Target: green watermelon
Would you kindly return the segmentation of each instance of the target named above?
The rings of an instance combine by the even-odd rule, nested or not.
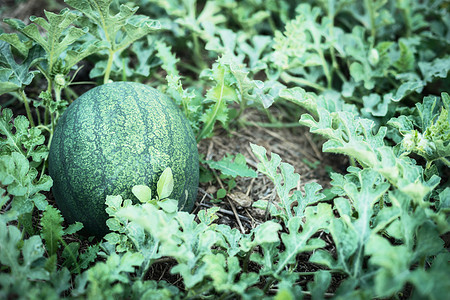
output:
[[[86,234],[102,236],[109,231],[106,223],[107,217],[105,200],[107,195],[120,195],[125,198],[134,199],[131,190],[134,185],[148,185],[152,190],[152,195],[156,195],[156,183],[165,168],[170,167],[173,173],[174,187],[171,198],[179,200],[179,210],[191,211],[197,196],[199,173],[199,161],[196,141],[189,123],[182,112],[172,100],[157,90],[142,84],[129,82],[114,82],[93,88],[74,101],[63,114],[56,125],[49,152],[49,172],[54,184],[52,189],[56,203],[67,221],[71,223],[78,221],[83,223]]]

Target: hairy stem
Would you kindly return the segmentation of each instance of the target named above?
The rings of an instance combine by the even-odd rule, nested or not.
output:
[[[24,104],[26,111],[28,119],[30,123],[31,127],[35,127],[35,126],[31,112],[30,107],[28,101],[29,103],[29,101],[23,89],[20,89],[18,92],[22,101],[24,102]]]
[[[109,54],[107,64],[105,71],[104,80],[103,79],[104,84],[108,83],[109,80],[112,67],[113,60],[114,56],[114,51],[110,49],[109,50]]]
[[[226,101],[223,96],[223,91],[225,84],[224,79],[221,80],[223,81],[219,84],[221,88],[219,97],[216,102],[214,106],[212,111],[212,115],[205,124],[197,137],[197,142],[198,142],[202,139],[212,130],[217,119],[217,115],[219,114],[219,111],[223,101]]]
[[[450,167],[450,160],[444,157],[441,157],[440,160],[448,167]]]

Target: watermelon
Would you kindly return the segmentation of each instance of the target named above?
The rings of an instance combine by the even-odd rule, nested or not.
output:
[[[178,200],[179,209],[191,212],[197,195],[199,174],[199,161],[196,141],[191,127],[184,115],[172,100],[157,90],[143,84],[128,82],[115,82],[99,86],[88,91],[73,102],[62,115],[55,128],[49,152],[49,172],[54,184],[52,189],[56,204],[69,224],[76,221],[84,223],[84,232],[89,235],[102,236],[109,231],[106,223],[107,217],[105,200],[107,195],[120,195],[125,199],[135,199],[131,192],[133,185],[148,185],[152,190],[152,195],[156,195],[156,184],[162,172],[169,166],[172,170],[174,181],[174,188],[170,198]]]

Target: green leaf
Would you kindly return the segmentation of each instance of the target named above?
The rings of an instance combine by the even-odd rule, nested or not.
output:
[[[293,88],[280,90],[280,97],[284,98],[298,105],[303,107],[307,110],[315,115],[317,115],[317,97],[315,94],[311,93],[307,93],[304,89],[299,87],[298,87]]]
[[[291,218],[287,223],[288,233],[281,233],[281,239],[286,249],[285,251],[279,253],[279,260],[276,268],[275,275],[279,274],[285,267],[296,263],[296,256],[302,252],[312,251],[325,246],[325,242],[320,239],[311,239],[312,235],[316,233],[320,229],[326,228],[332,218],[332,212],[330,204],[321,203],[314,207],[306,207],[305,214],[306,221],[304,224],[301,218],[296,216]]]
[[[326,49],[331,46],[330,37],[326,29],[329,25],[330,20],[326,17],[321,18],[322,11],[318,6],[313,7],[309,4],[303,3],[298,6],[296,10],[298,16],[287,24],[283,35],[279,32],[275,32],[275,41],[273,57],[275,63],[284,69],[299,67],[319,66],[322,64],[328,64],[321,57]],[[328,66],[324,66],[324,69],[328,69]]]
[[[122,199],[121,195],[115,196],[108,195],[105,202],[106,206],[107,206],[105,210],[110,217],[106,222],[108,228],[112,231],[117,231],[121,233],[125,232],[128,224],[127,220],[117,215],[121,208],[132,206],[132,201],[128,199],[124,200]],[[126,244],[126,238],[125,241]]]
[[[326,102],[321,101],[317,101],[318,107],[317,111],[318,115],[318,122],[310,114],[304,114],[301,116],[300,123],[309,127],[311,132],[321,134],[328,140],[323,145],[323,151],[344,154],[354,158],[365,168],[372,168],[387,178],[390,183],[396,187],[409,195],[423,206],[423,199],[434,187],[426,185],[422,178],[423,169],[417,165],[410,158],[394,153],[393,147],[385,146],[384,139],[388,128],[381,127],[375,130],[376,124],[371,120],[359,117],[356,112],[348,111],[342,111],[330,112]],[[430,118],[425,113],[427,121]]]
[[[12,54],[10,45],[6,42],[0,40],[0,95],[5,93],[12,92],[22,89],[26,86],[29,85],[38,71],[30,71],[30,68],[37,64],[41,60],[43,59],[44,53],[43,49],[37,45],[33,46],[28,52],[28,55],[24,61],[20,64],[18,64]]]
[[[277,243],[279,240],[278,232],[281,230],[281,225],[272,221],[268,221],[263,223],[254,230],[254,246],[260,245],[266,243]]]
[[[369,240],[366,246],[366,253],[371,256],[369,260],[370,265],[379,267],[378,271],[375,275],[375,285],[374,289],[378,296],[383,297],[388,297],[397,291],[402,289],[408,278],[409,274],[409,268],[412,257],[412,253],[406,246],[402,245],[393,246],[388,241],[388,240],[377,235],[373,235]]]
[[[426,269],[420,268],[415,269],[411,274],[410,279],[414,285],[416,289],[416,294],[418,298],[422,297],[445,298],[450,287],[449,281],[450,263],[450,256],[448,252],[443,252],[438,254],[432,264],[431,267]]]
[[[449,166],[448,158],[450,155],[450,143],[448,142],[450,138],[450,118],[448,113],[450,106],[450,99],[447,93],[443,93],[442,98],[443,106],[437,97],[431,96],[425,97],[422,103],[417,103],[416,105],[419,116],[419,125],[420,131],[414,129],[413,125],[410,120],[405,117],[393,120],[391,124],[399,129],[404,138],[402,141],[402,147],[409,152],[414,152],[427,159],[427,168],[430,168],[431,164],[436,160],[440,160]]]
[[[23,58],[28,56],[29,49],[33,46],[33,44],[31,40],[24,40],[24,41],[15,33],[4,33],[0,34],[0,40],[6,42],[16,49],[20,54]]]
[[[414,255],[414,260],[419,261],[428,257],[436,255],[440,253],[444,248],[444,241],[439,237],[439,233],[435,225],[430,222],[426,222],[418,229],[416,239],[417,237],[415,252],[414,250],[415,257]]]
[[[144,203],[148,202],[152,199],[151,196],[151,190],[148,186],[142,185],[135,185],[137,186],[133,186],[132,191],[133,195],[142,203]]]
[[[40,129],[35,127],[29,128],[30,123],[26,117],[22,115],[17,116],[14,120],[12,117],[13,115],[11,109],[2,109],[0,117],[0,132],[5,138],[0,137],[0,153],[8,153],[12,151],[20,153],[28,158],[32,158],[34,162],[39,163],[48,156],[48,152],[47,147],[43,145],[45,141],[45,138]]]
[[[391,96],[391,100],[394,101],[399,101],[401,100],[413,92],[420,93],[421,93],[423,89],[425,86],[425,82],[419,79],[415,79],[415,80],[408,81],[401,84],[397,90],[394,96]]]
[[[3,266],[7,266],[10,270],[9,280],[10,284],[23,288],[28,286],[27,280],[49,280],[49,272],[44,268],[44,264],[40,264],[39,261],[44,259],[44,248],[41,240],[39,236],[31,236],[30,238],[22,240],[20,231],[15,226],[11,225],[7,226],[1,219],[0,222],[0,251],[0,262]]]
[[[446,211],[450,210],[450,187],[448,187],[439,193],[439,201],[440,199],[439,206],[439,210],[443,210]]]
[[[179,61],[179,59],[172,53],[171,48],[170,46],[169,46],[165,43],[161,41],[157,41],[155,45],[157,51],[157,55],[160,60],[162,61],[162,65],[161,67],[167,72],[168,76],[172,76],[176,77],[179,76],[179,73],[176,66]]]
[[[75,223],[69,225],[64,231],[64,233],[68,235],[73,234],[79,231],[83,228],[83,224],[79,222],[75,222]]]
[[[367,40],[364,27],[358,26],[354,26],[351,33],[347,33],[338,38],[336,43],[338,44],[337,50],[343,51],[348,61],[350,75],[358,86],[363,83],[363,88],[370,91],[373,90],[378,81],[384,79],[392,63],[390,55],[394,42],[382,42],[372,47],[373,43]],[[373,57],[375,53],[376,58]]]
[[[168,88],[167,92],[175,101],[182,109],[186,117],[189,121],[195,135],[198,135],[199,128],[201,115],[204,108],[202,103],[203,97],[194,89],[184,89],[181,82],[181,77],[170,72],[178,73],[178,71],[172,70],[166,70],[168,74],[166,78],[168,84]]]
[[[209,108],[205,111],[201,117],[201,122],[204,123],[197,137],[197,141],[210,136],[214,128],[216,121],[220,121],[225,128],[227,128],[228,116],[228,104],[238,100],[237,92],[233,86],[233,78],[228,66],[219,59],[217,63],[214,64],[212,69],[200,76],[207,77],[217,83],[214,87],[208,90],[205,101],[212,103]]]
[[[237,274],[233,273],[229,274],[225,268],[227,266],[227,262],[225,256],[220,253],[217,254],[209,254],[202,258],[205,265],[205,272],[209,275],[213,282],[215,289],[219,291],[225,291],[229,289],[232,285],[234,278],[229,277]],[[236,257],[230,257],[229,260],[232,261],[237,261]],[[236,264],[229,264],[229,268],[232,266]],[[240,269],[238,264],[237,266],[239,270]],[[229,279],[231,282],[229,283]]]
[[[2,188],[0,188],[0,209],[4,207],[3,206],[9,201],[9,198],[6,193],[6,190]]]
[[[0,177],[0,182],[5,185],[7,185],[7,191],[11,194],[17,196],[24,196],[27,192],[27,184],[25,183],[29,181],[27,175],[29,168],[29,164],[25,157],[17,152],[13,152],[9,157],[5,155],[0,157],[0,164],[1,168]]]
[[[47,206],[44,196],[39,192],[44,191],[49,191],[52,185],[52,181],[50,177],[46,175],[41,176],[40,180],[36,180],[38,173],[35,168],[30,167],[29,163],[25,156],[17,152],[13,152],[9,155],[4,155],[0,156],[0,182],[7,186],[7,192],[14,197],[12,203],[12,209],[21,214],[23,214],[31,212],[35,204],[42,210]]]
[[[121,40],[117,45],[117,49],[124,49],[135,41],[143,37],[152,32],[159,30],[161,26],[159,22],[154,20],[150,20],[147,16],[135,15],[130,17],[124,25],[123,28],[127,36]]]
[[[21,20],[8,19],[4,21],[16,29],[41,46],[45,50],[47,58],[47,69],[48,75],[53,75],[62,71],[63,74],[67,74],[72,66],[85,57],[105,47],[100,43],[94,43],[90,42],[72,47],[72,45],[88,32],[87,28],[81,29],[72,25],[80,17],[68,9],[64,9],[58,14],[43,10],[46,18],[38,17],[30,17],[32,24],[26,25]],[[65,63],[64,70],[58,70],[58,61],[62,60],[62,54],[68,50],[68,56],[63,60]],[[39,27],[46,32],[45,36],[41,35]]]
[[[42,227],[41,235],[45,242],[46,248],[50,255],[56,254],[58,247],[59,242],[62,240],[63,233],[64,233],[62,225],[63,219],[58,209],[54,208],[55,207],[49,205],[46,210],[45,210],[41,219],[41,223]]]
[[[4,222],[0,220],[0,239],[3,243],[0,243],[0,262],[5,265],[12,267],[10,268],[15,268],[19,267],[18,259],[20,254],[17,248],[19,241],[21,241],[21,233],[16,226],[7,226]]]
[[[71,269],[71,271],[75,273],[79,273],[80,269],[77,262],[79,253],[80,246],[80,242],[72,242],[68,244],[64,246],[64,248],[61,255],[64,260],[63,266],[67,268]]]
[[[201,222],[207,224],[205,225],[210,225],[215,220],[219,218],[216,213],[221,209],[218,207],[212,207],[212,208],[205,210],[204,209],[199,211],[197,215],[200,221]]]
[[[260,161],[257,165],[258,171],[266,175],[274,182],[276,190],[281,202],[281,207],[278,206],[269,208],[270,213],[275,217],[280,216],[285,222],[294,216],[302,217],[307,206],[317,202],[325,198],[325,194],[318,192],[321,190],[321,186],[314,183],[305,184],[305,196],[298,190],[291,191],[297,187],[300,180],[300,175],[294,172],[294,167],[291,165],[286,163],[282,163],[280,156],[275,153],[272,153],[270,161],[267,157],[265,148],[254,144],[250,144],[255,157]]]
[[[224,158],[219,161],[215,161],[209,160],[205,162],[212,168],[221,171],[222,174],[233,177],[234,178],[238,176],[256,178],[258,174],[253,170],[248,167],[245,157],[241,154],[237,154],[236,156],[230,155],[225,156]]]
[[[344,193],[349,199],[341,198],[341,197],[334,199],[334,203],[339,215],[339,219],[336,218],[331,220],[329,229],[335,243],[337,252],[337,261],[336,261],[324,253],[312,257],[312,261],[322,263],[334,269],[342,270],[351,276],[358,278],[363,271],[363,258],[364,248],[369,239],[373,236],[372,226],[372,222],[374,215],[374,205],[380,200],[390,187],[388,183],[384,182],[384,178],[372,170],[368,169],[360,170],[357,168],[349,169],[349,174],[344,177],[335,174],[333,184],[335,189],[342,188]],[[390,222],[398,216],[398,214],[389,217]]]
[[[408,45],[401,39],[400,38],[399,45],[400,53],[400,57],[395,61],[393,65],[398,71],[403,73],[404,72],[412,71],[414,68],[415,64],[415,60],[413,52],[411,49],[410,45]]]
[[[418,65],[422,74],[423,77],[426,82],[431,82],[436,78],[446,78],[450,69],[450,57],[448,56],[447,56],[443,58],[437,58],[430,62],[419,62]]]
[[[250,72],[243,63],[239,62],[239,60],[233,53],[228,53],[220,58],[220,63],[227,67],[229,71],[234,78],[231,82],[231,86],[235,87],[236,91],[238,94],[238,101],[241,105],[245,105],[248,102],[256,100],[255,99],[259,99],[265,108],[269,107],[273,103],[273,99],[270,94],[264,92],[265,84],[261,81],[249,79]]]
[[[92,263],[97,259],[100,248],[101,247],[97,244],[95,245],[91,245],[83,252],[79,254],[79,262],[78,262],[80,269],[87,269],[91,263]]]
[[[310,290],[312,298],[315,299],[324,299],[325,297],[325,293],[330,285],[331,281],[331,274],[328,272],[324,270],[318,270],[314,275],[314,281],[308,283],[308,289]]]
[[[91,40],[87,40],[76,47],[72,47],[68,48],[64,57],[64,71],[62,72],[66,72],[78,63],[87,57],[100,51],[108,47],[108,43],[105,41]]]
[[[169,197],[173,191],[174,183],[172,171],[170,167],[167,167],[162,173],[157,183],[157,192],[159,199],[164,199]]]
[[[306,207],[320,201],[326,197],[321,191],[323,186],[315,182],[312,182],[305,184],[304,188],[305,192],[305,196],[299,191],[295,191],[291,198],[295,202],[296,200],[297,205],[293,208],[295,215],[300,217],[304,216],[304,212]]]
[[[168,213],[173,213],[177,212],[178,208],[178,201],[174,199],[163,199],[162,201],[158,201],[157,204],[162,210]]]
[[[154,239],[154,241],[160,245],[157,253],[161,256],[169,256],[174,258],[179,263],[172,269],[172,273],[180,274],[183,278],[184,284],[192,289],[197,283],[201,282],[206,275],[203,268],[196,268],[204,256],[212,253],[212,247],[221,241],[221,235],[217,233],[212,229],[216,227],[207,226],[205,223],[198,223],[194,221],[194,216],[183,212],[178,212],[175,205],[175,210],[168,211],[159,209],[154,205],[146,203],[140,206],[133,206],[122,209],[119,215],[128,219],[142,226]],[[168,200],[160,202],[159,206],[168,201]],[[150,214],[153,218],[147,218]],[[173,200],[173,204],[177,204]]]
[[[266,50],[270,47],[272,42],[271,38],[265,35],[254,35],[248,42],[240,43],[237,48],[244,53],[245,53],[249,60],[249,68],[253,74],[257,73],[261,69],[266,69],[267,67],[264,57]]]
[[[88,283],[86,293],[88,298],[95,298],[100,297],[115,298],[124,296],[124,285],[128,285],[132,284],[132,274],[136,271],[136,267],[140,266],[143,261],[143,256],[139,253],[132,253],[128,252],[120,256],[115,253],[111,253],[104,262],[98,262],[92,267],[85,271],[86,280]]]
[[[114,60],[117,60],[119,54],[134,42],[152,32],[159,30],[161,26],[159,22],[142,15],[135,15],[138,7],[132,8],[123,4],[120,5],[118,13],[111,14],[110,7],[114,0],[64,0],[68,5],[76,9],[84,14],[88,20],[83,21],[90,27],[90,32],[97,40],[100,47],[107,46],[108,50],[108,62],[103,61],[99,61],[94,68],[95,72],[91,71],[91,77],[96,77],[105,74],[105,84],[109,78],[109,74]],[[121,60],[118,65],[122,64]],[[102,43],[104,41],[108,44]]]
[[[217,192],[218,193],[216,195],[217,199],[222,199],[226,196],[227,192],[227,190],[222,188],[220,188]]]
[[[362,111],[369,113],[374,116],[382,117],[386,115],[388,112],[389,104],[391,100],[391,95],[386,95],[382,98],[377,94],[373,94],[373,93],[368,96],[364,96],[362,97],[364,105],[364,107]]]

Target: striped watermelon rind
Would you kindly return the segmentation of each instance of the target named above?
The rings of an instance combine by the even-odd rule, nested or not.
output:
[[[57,204],[65,218],[70,223],[77,221],[84,223],[85,233],[101,237],[109,231],[106,225],[107,217],[105,200],[107,195],[120,195],[125,198],[133,199],[131,188],[136,185],[148,185],[155,196],[157,180],[165,168],[171,167],[174,179],[174,187],[171,198],[179,200],[179,209],[191,212],[197,195],[199,174],[199,161],[196,141],[189,123],[184,115],[172,100],[157,90],[139,83],[125,82],[113,82],[91,89],[72,103],[60,118],[55,129],[49,152],[49,172],[54,182],[52,190]]]

